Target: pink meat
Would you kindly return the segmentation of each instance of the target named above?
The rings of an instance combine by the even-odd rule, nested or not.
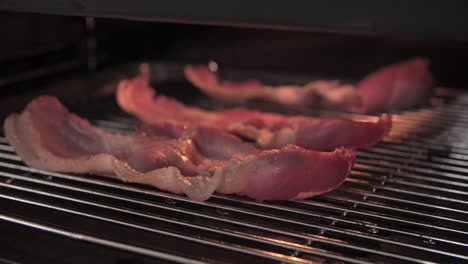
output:
[[[255,141],[259,147],[267,149],[284,147],[288,144],[294,144],[312,150],[333,150],[342,146],[349,148],[367,147],[377,143],[388,133],[391,127],[392,119],[390,114],[385,114],[376,122],[362,122],[340,119],[297,116],[292,117],[276,114],[244,109],[237,109],[213,111],[209,111],[187,106],[171,98],[160,96],[154,97],[155,92],[143,78],[136,78],[131,80],[122,81],[119,86],[117,94],[117,100],[122,109],[137,116],[147,123],[165,121],[182,125],[201,125],[214,126],[251,140]]]
[[[148,125],[140,126],[136,127],[138,134],[142,135],[158,137],[169,139],[175,139],[180,138],[183,134],[185,130],[185,127],[181,125],[176,125],[171,123],[165,122],[160,122],[158,123],[153,123],[152,125]]]
[[[291,145],[275,150],[261,151],[231,135],[210,127],[196,127],[188,128],[164,124],[151,127],[151,129],[141,128],[139,135],[126,135],[107,132],[93,126],[87,121],[71,113],[54,97],[42,96],[31,102],[21,114],[12,114],[5,119],[4,128],[6,137],[22,160],[31,167],[49,171],[83,173],[99,173],[117,176],[124,181],[148,184],[160,189],[179,194],[184,193],[194,200],[202,201],[208,199],[214,191],[222,193],[244,195],[258,200],[299,199],[322,193],[337,187],[345,180],[350,171],[354,161],[354,154],[352,150],[342,148],[330,153],[315,152]],[[151,136],[152,132],[158,136]]]
[[[350,168],[350,161],[355,159],[353,153],[346,149],[340,149],[332,153],[328,153],[309,151],[294,145],[289,145],[280,150],[270,150],[262,152],[250,169],[250,173],[256,177],[250,177],[246,187],[241,193],[250,197],[254,196],[260,200],[272,200],[297,199],[309,197],[318,194],[331,190],[330,186],[339,186],[343,180],[334,176],[349,172]]]
[[[382,112],[394,110],[399,110],[419,105],[425,102],[430,95],[431,91],[434,86],[434,81],[428,69],[429,64],[429,60],[424,58],[415,58],[384,67],[368,75],[358,83],[357,88],[362,100],[362,107],[351,107],[351,111],[361,113],[365,113]]]
[[[318,107],[322,104],[331,105],[360,105],[359,97],[354,88],[349,85],[342,85],[337,81],[318,81],[310,82],[304,85],[290,85],[272,86],[266,85],[257,80],[253,80],[239,81],[219,80],[215,73],[211,71],[208,67],[201,65],[195,66],[187,65],[184,69],[186,78],[196,87],[208,95],[216,99],[231,102],[244,102],[255,99],[261,99],[278,103],[286,106],[298,108],[314,108]]]
[[[239,82],[219,80],[217,76],[205,66],[185,66],[185,76],[195,86],[213,98],[220,100],[234,102],[243,102],[253,99],[262,99],[278,103],[290,107],[311,108],[322,106],[362,113],[389,112],[395,110],[400,110],[419,105],[425,102],[430,95],[435,83],[428,69],[429,59],[419,57],[393,64],[382,68],[368,75],[355,86],[343,85],[336,81],[319,81],[311,82],[303,86],[289,85],[275,87],[266,85],[256,80],[250,80]]]
[[[165,122],[160,122],[139,126],[136,128],[137,134],[149,136],[161,137],[169,139],[190,138],[193,142],[199,151],[209,158],[219,160],[229,159],[237,155],[254,154],[260,151],[251,145],[244,142],[237,137],[231,134],[223,132],[215,128],[203,126],[191,127],[186,127]]]

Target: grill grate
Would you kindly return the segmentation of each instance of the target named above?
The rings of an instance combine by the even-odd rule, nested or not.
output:
[[[356,164],[348,180],[336,190],[323,195],[300,201],[257,202],[243,197],[216,194],[205,203],[192,201],[185,197],[159,191],[144,185],[123,183],[116,179],[95,175],[78,175],[46,172],[26,167],[15,154],[4,138],[0,138],[0,228],[5,235],[0,240],[3,258],[19,262],[36,262],[40,260],[58,262],[64,258],[75,264],[98,259],[102,263],[145,263],[150,262],[173,263],[236,263],[240,262],[257,263],[466,263],[468,243],[468,213],[467,209],[468,185],[468,94],[460,94],[450,100],[440,97],[425,109],[403,112],[395,115],[395,124],[391,134],[375,147],[360,150],[357,154]],[[94,124],[110,131],[130,133],[136,120],[106,105],[107,113],[88,111],[88,115]],[[338,116],[362,120],[376,117],[342,113],[320,112],[324,116]],[[18,242],[35,246],[18,251]],[[56,245],[64,250],[51,252],[50,245]]]

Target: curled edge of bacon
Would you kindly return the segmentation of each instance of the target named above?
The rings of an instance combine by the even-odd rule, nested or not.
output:
[[[361,106],[349,106],[348,110],[358,113],[371,113],[396,110],[401,110],[420,105],[425,103],[430,96],[435,85],[435,81],[429,70],[430,60],[426,58],[416,57],[411,59],[395,63],[381,68],[365,76],[356,86],[356,88],[361,98],[362,102]]]
[[[114,175],[124,181],[148,184],[160,189],[178,194],[184,193],[193,200],[202,201],[208,199],[214,191],[227,194],[233,193],[246,196],[259,200],[278,200],[301,199],[332,190],[341,184],[350,172],[354,162],[354,150],[340,148],[332,152],[321,152],[306,150],[298,146],[290,145],[277,149],[262,151],[249,147],[243,148],[229,158],[222,158],[197,146],[198,139],[202,145],[213,141],[214,137],[229,141],[234,145],[243,144],[240,139],[213,128],[207,130],[212,134],[203,136],[208,142],[196,138],[196,134],[189,130],[176,139],[138,135],[126,135],[108,132],[93,126],[90,122],[71,113],[54,97],[42,96],[29,103],[22,113],[9,115],[4,122],[4,131],[9,142],[24,163],[33,168],[54,172],[93,173]],[[179,131],[168,124],[170,131]],[[223,148],[213,148],[219,152]]]

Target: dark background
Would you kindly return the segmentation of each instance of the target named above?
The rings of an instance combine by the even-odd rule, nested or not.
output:
[[[394,62],[416,56],[423,56],[432,59],[431,69],[440,85],[455,87],[468,87],[468,42],[426,37],[412,37],[407,35],[351,34],[320,32],[307,32],[200,25],[134,21],[118,19],[100,18],[95,19],[95,30],[91,32],[85,28],[84,18],[79,17],[18,13],[14,12],[0,12],[0,79],[0,88],[12,83],[5,82],[16,73],[40,68],[50,64],[78,59],[79,64],[62,72],[86,70],[86,45],[90,38],[95,39],[97,48],[98,68],[129,61],[150,60],[177,60],[199,62],[215,60],[225,65],[242,68],[294,72],[336,77],[346,79],[358,79],[379,67]]]

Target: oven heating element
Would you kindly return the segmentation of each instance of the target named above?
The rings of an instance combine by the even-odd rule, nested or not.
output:
[[[260,202],[238,196],[216,194],[206,202],[195,202],[186,197],[163,192],[149,186],[124,183],[116,179],[97,175],[81,175],[47,172],[30,168],[22,163],[3,136],[0,140],[0,263],[58,263],[64,261],[72,263],[365,263],[466,263],[468,258],[468,94],[439,88],[428,106],[395,114],[393,131],[377,146],[358,150],[355,165],[347,181],[334,191],[302,201]],[[130,133],[138,121],[119,110],[111,100],[99,99],[100,111],[88,111],[86,116],[95,125],[113,132]],[[319,115],[361,119],[371,119],[376,117],[322,111]]]

